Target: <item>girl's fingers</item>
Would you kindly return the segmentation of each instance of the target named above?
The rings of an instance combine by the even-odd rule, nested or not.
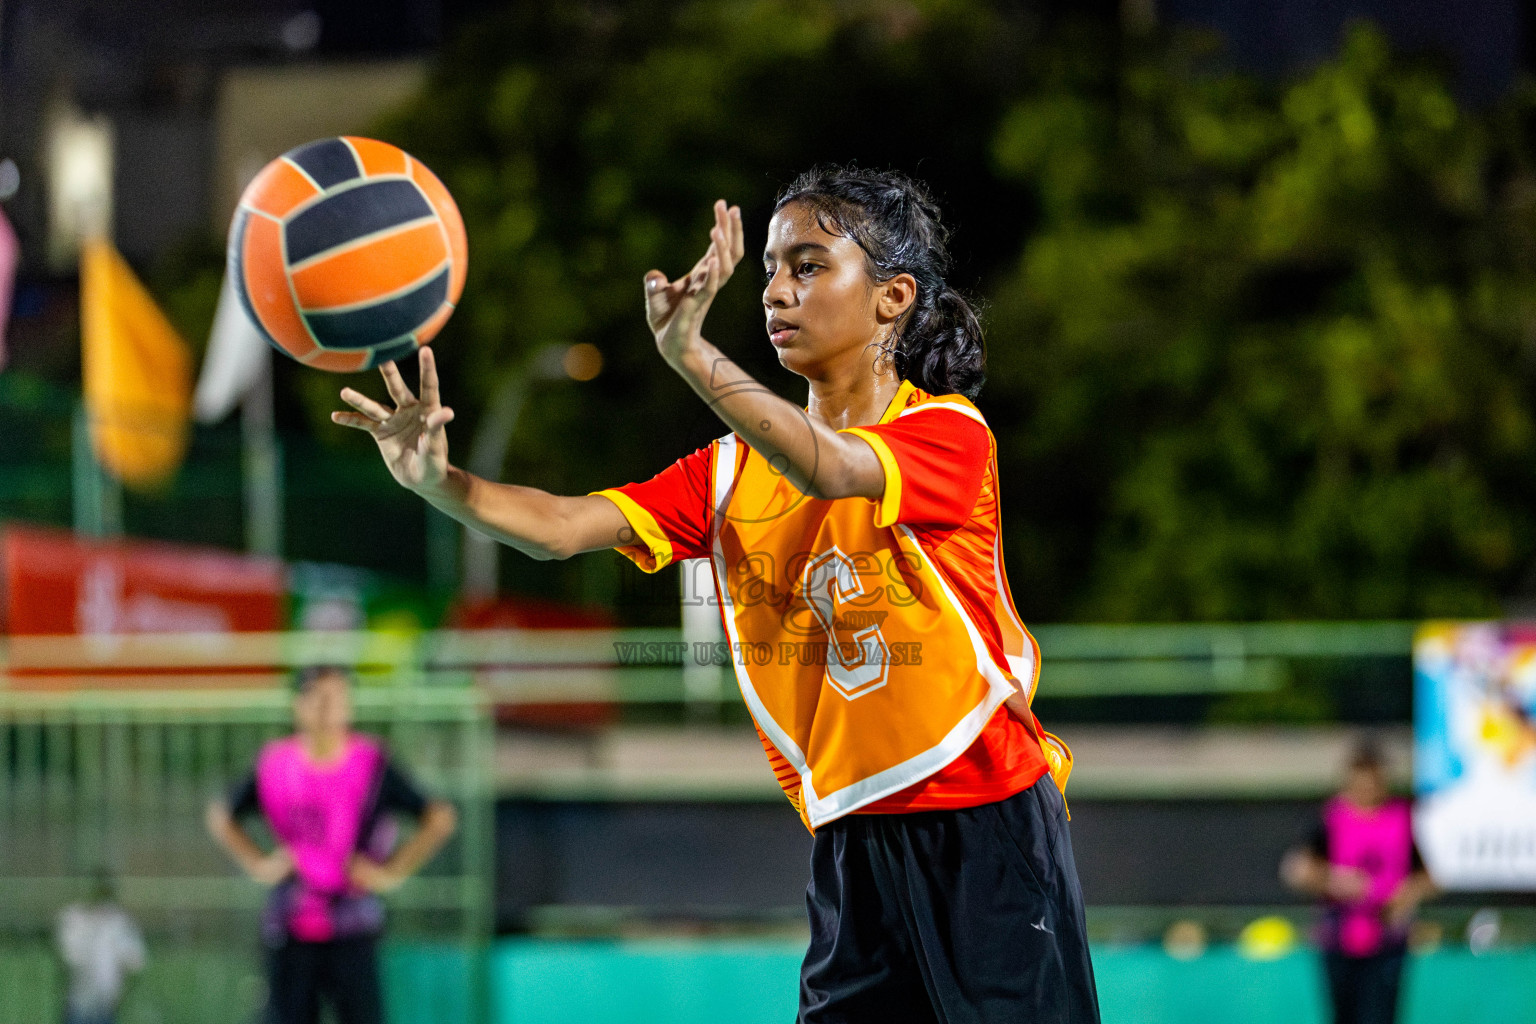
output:
[[[434,407],[440,405],[439,380],[435,365],[435,356],[430,347],[424,345],[419,348],[418,356],[421,398],[423,403],[429,407]]]
[[[719,252],[723,255],[732,252],[729,242],[731,229],[729,208],[723,199],[715,203],[715,230],[719,236],[720,245]]]
[[[371,433],[376,422],[357,413],[341,411],[333,411],[331,415],[331,421],[337,424]]]
[[[744,238],[739,207],[727,205],[723,199],[716,203],[716,231],[718,235],[717,247],[727,273],[744,257]]]
[[[423,459],[427,458],[433,441],[441,435],[441,423],[437,429],[424,429],[414,438],[413,447],[416,453]]]
[[[708,280],[712,261],[710,256],[706,256],[690,275],[686,287],[686,294],[690,296],[697,295],[705,286]]]
[[[733,265],[743,259],[745,254],[745,244],[741,210],[739,206],[731,206],[730,211],[731,244],[729,249],[730,261]]]
[[[653,270],[647,273],[644,279],[648,316],[654,328],[673,314],[684,299],[704,294],[713,295],[731,275],[736,265],[744,256],[744,238],[739,207],[730,206],[723,200],[717,200],[712,207],[714,223],[709,233],[709,247],[690,272],[670,282],[660,271]],[[426,386],[424,382],[422,391],[425,398]]]
[[[443,427],[454,419],[454,411],[448,407],[439,407],[427,416],[424,424],[426,431],[434,431]]]
[[[705,268],[706,264],[714,250],[713,241],[711,245],[691,269],[684,279],[686,282],[691,282],[697,278],[701,271]]]
[[[689,292],[690,277],[685,276],[672,283],[658,272],[653,272],[656,276],[647,278],[647,319],[653,330],[668,321],[675,313],[683,300]]]
[[[645,275],[644,286],[648,319],[654,322],[665,316],[671,305],[669,295],[670,283],[664,274],[657,270],[652,270]]]
[[[729,206],[723,199],[716,201],[713,208],[715,224],[710,233],[711,241],[711,250],[715,255],[718,266],[714,284],[717,288],[729,279],[735,267],[744,256],[745,248],[739,207]]]
[[[718,256],[723,258],[731,251],[729,241],[729,217],[726,205],[723,200],[717,200],[714,206],[714,224],[710,232],[711,248]]]
[[[718,262],[711,247],[710,253],[690,278],[687,293],[690,298],[697,298],[709,295]]]
[[[709,297],[715,294],[723,283],[726,272],[717,253],[711,258],[705,281],[701,289],[702,293]]]
[[[722,285],[730,277],[736,262],[731,256],[733,249],[733,243],[730,236],[729,223],[722,227],[717,227],[712,233],[714,240],[712,247],[715,255],[717,267],[717,286]]]
[[[720,200],[714,207],[715,223],[709,233],[710,243],[705,252],[687,274],[671,282],[659,271],[649,271],[644,278],[648,316],[654,327],[674,313],[684,299],[717,289],[728,275],[735,262],[726,263],[727,258],[740,244],[733,245],[729,208]]]
[[[402,406],[414,403],[415,397],[405,383],[395,362],[390,361],[380,365],[380,371],[385,381],[387,389],[397,405]]]
[[[390,418],[392,412],[381,404],[351,388],[344,388],[340,393],[341,399],[374,422],[382,423]]]

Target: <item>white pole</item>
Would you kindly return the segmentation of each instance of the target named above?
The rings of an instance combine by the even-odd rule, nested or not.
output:
[[[533,352],[526,361],[509,369],[502,378],[471,442],[465,468],[474,475],[493,481],[500,479],[507,454],[530,388],[535,383],[560,379],[565,375],[561,358],[567,347],[555,344],[546,344]],[[499,589],[499,544],[491,538],[466,526],[463,532],[461,595],[468,598],[494,599]]]
[[[72,491],[73,521],[75,532],[79,535],[100,538],[121,536],[123,530],[123,493],[121,483],[98,462],[90,435],[90,413],[83,400],[77,407],[72,424]]]
[[[283,489],[281,451],[276,438],[273,399],[271,347],[262,345],[260,371],[254,376],[241,401],[241,428],[242,432],[246,546],[249,553],[281,558],[283,543]]]
[[[470,446],[466,467],[471,474],[493,481],[499,480],[507,452],[525,400],[530,380],[527,370],[520,366],[508,372],[497,389]],[[499,589],[499,545],[492,538],[466,526],[463,531],[462,579],[461,594],[470,599],[494,599]]]
[[[711,719],[715,716],[723,690],[724,666],[715,663],[725,641],[710,561],[706,557],[679,561],[682,632],[685,648],[682,673],[683,693],[687,717],[691,720]]]

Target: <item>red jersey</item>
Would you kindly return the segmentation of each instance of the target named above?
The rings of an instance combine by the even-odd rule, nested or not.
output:
[[[798,498],[801,514],[807,503],[868,521],[893,539],[916,544],[974,631],[972,641],[991,665],[993,679],[1006,676],[1028,695],[1037,679],[1038,651],[1014,612],[1002,566],[995,445],[980,412],[961,396],[931,396],[904,382],[879,423],[846,430],[866,441],[879,457],[885,472],[885,491],[879,499],[850,498],[832,502]],[[866,803],[825,813],[891,813],[975,806],[1007,798],[1033,784],[1050,769],[1042,745],[1029,728],[1004,707],[988,704],[993,709],[968,744],[911,784]],[[618,549],[646,571],[655,571],[674,560],[715,555],[715,493],[721,442],[682,458],[651,480],[599,492],[619,506],[637,535],[637,543]],[[770,765],[795,801],[795,780],[802,772],[779,751],[792,742],[767,736],[754,708]],[[941,650],[932,671],[953,671],[956,654]],[[745,444],[729,446],[744,457]]]

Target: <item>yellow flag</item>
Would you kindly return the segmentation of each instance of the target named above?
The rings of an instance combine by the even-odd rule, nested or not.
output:
[[[153,488],[169,479],[181,463],[188,441],[192,389],[191,356],[187,346],[113,245],[100,239],[86,242],[81,257],[81,305],[84,390],[93,447],[99,464],[129,487]]]

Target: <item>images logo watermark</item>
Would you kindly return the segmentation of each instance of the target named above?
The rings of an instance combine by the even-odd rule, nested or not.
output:
[[[654,667],[692,664],[702,666],[728,666],[738,663],[748,666],[780,665],[825,666],[829,664],[861,664],[922,665],[922,641],[917,641],[875,645],[871,642],[846,642],[833,645],[826,642],[789,641],[752,643],[656,641],[620,641],[613,644],[616,664],[626,667]]]

